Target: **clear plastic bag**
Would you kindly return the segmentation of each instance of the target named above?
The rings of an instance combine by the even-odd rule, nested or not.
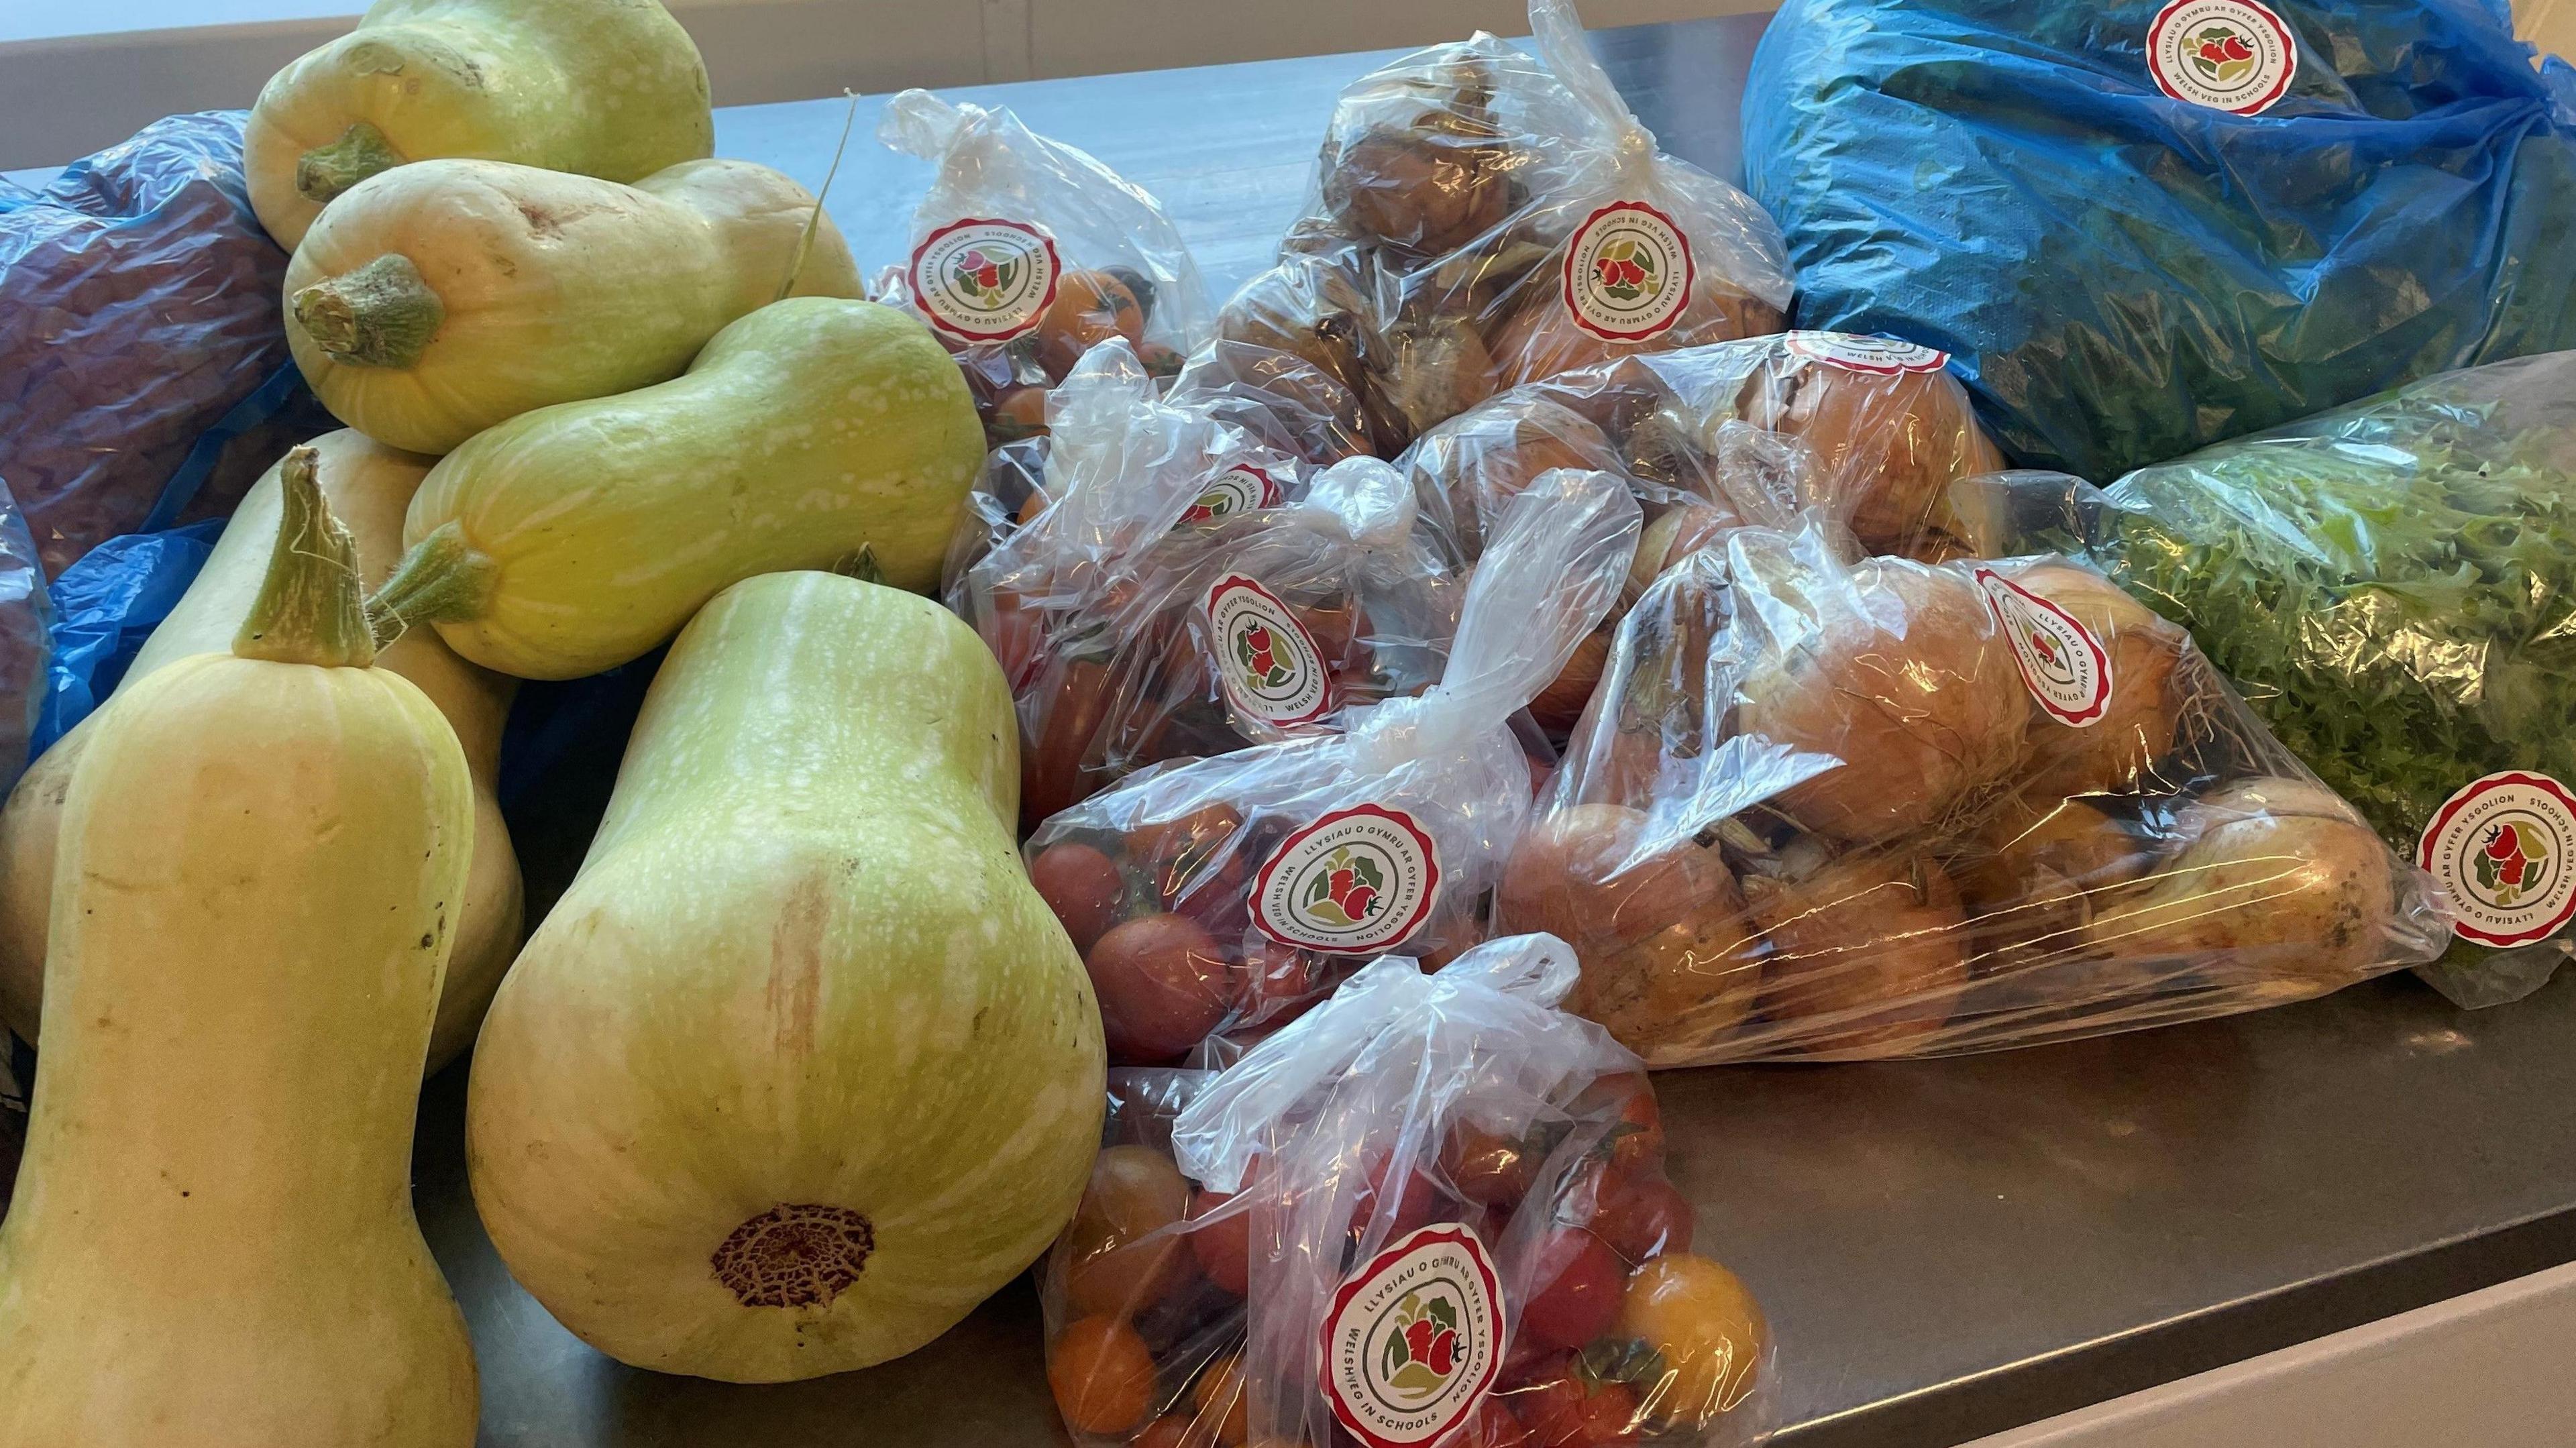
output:
[[[1043,431],[1046,393],[1097,343],[1123,336],[1150,372],[1168,379],[1209,335],[1212,321],[1204,284],[1176,229],[1155,199],[1086,153],[1029,131],[1008,109],[949,103],[922,89],[909,89],[888,100],[877,133],[885,146],[935,162],[938,173],[913,214],[906,265],[888,270],[871,289],[873,299],[913,309],[958,359],[994,444]]]
[[[1768,1324],[1744,1283],[1704,1254],[1691,1207],[1665,1177],[1661,1117],[1642,1065],[1598,1028],[1554,1008],[1577,974],[1570,950],[1545,936],[1487,942],[1432,975],[1398,955],[1368,965],[1339,994],[1220,1073],[1113,1071],[1107,1143],[1073,1223],[1046,1262],[1042,1284],[1050,1385],[1080,1448],[1271,1444],[1332,1448],[1547,1448],[1610,1443],[1740,1448],[1765,1436],[1775,1373]]]
[[[1352,83],[1336,103],[1305,214],[1284,240],[1282,268],[1247,285],[1219,316],[1220,335],[1296,351],[1366,396],[1382,452],[1503,389],[1615,358],[1779,331],[1792,290],[1779,233],[1767,215],[1735,188],[1657,149],[1590,52],[1570,0],[1531,0],[1537,58],[1486,34],[1408,55]]]
[[[45,709],[53,648],[52,637],[53,609],[39,559],[41,554],[5,483],[0,483],[0,796],[15,782],[32,756],[32,745]],[[0,1046],[5,1046],[5,1032],[0,1032]]]
[[[1421,694],[1344,711],[1339,735],[1300,738],[1149,770],[1044,821],[1028,840],[1031,877],[1086,957],[1114,1064],[1165,1062],[1207,1044],[1200,1064],[1216,1063],[1316,1002],[1364,961],[1390,949],[1438,964],[1481,939],[1489,892],[1529,816],[1536,763],[1510,721],[1557,673],[1619,595],[1638,532],[1639,511],[1619,478],[1567,469],[1540,477],[1503,514],[1494,547],[1470,579],[1441,682]]]
[[[1793,332],[1728,343],[1628,357],[1504,392],[1425,433],[1401,459],[1424,511],[1470,560],[1480,551],[1481,521],[1538,472],[1559,466],[1608,468],[1630,477],[1657,519],[1678,506],[1694,510],[1650,531],[1638,564],[1647,578],[1725,526],[1746,522],[1785,523],[1797,509],[1818,509],[1849,527],[1868,551],[1938,559],[1955,554],[1988,529],[1958,515],[1950,484],[2001,465],[1940,352],[1880,338]]]
[[[2576,946],[2576,732],[2576,389],[2576,352],[2558,352],[2441,375],[2373,400],[2129,474],[2103,494],[2061,475],[2011,474],[1998,481],[2011,545],[2074,548],[2151,606],[2188,626],[2272,730],[2366,816],[2390,844],[2443,879],[2459,915],[2458,938],[2428,979],[2462,1005],[2498,1004],[2537,989]]]
[[[1148,763],[1329,730],[1336,710],[1426,688],[1437,675],[1455,625],[1458,588],[1439,551],[1417,532],[1410,490],[1386,464],[1360,456],[1308,479],[1301,464],[1203,407],[1156,398],[1157,386],[1121,340],[1098,346],[1051,397],[1042,502],[1026,522],[951,577],[947,600],[992,646],[1014,688],[1022,729],[1022,819],[1033,825]],[[1260,623],[1258,649],[1220,650],[1227,622]],[[986,508],[969,510],[967,530],[987,529]]]
[[[24,513],[49,579],[109,537],[167,526],[196,504],[195,515],[226,514],[266,463],[224,468],[225,444],[297,401],[302,388],[287,351],[279,304],[288,259],[252,215],[242,176],[242,112],[165,117],[121,144],[74,163],[35,196],[0,186],[0,397],[9,403],[0,432],[0,472]],[[270,453],[301,433],[263,442]]]
[[[2437,890],[2261,726],[2184,632],[2082,565],[2053,555],[1941,564],[1857,556],[1837,529],[1814,521],[1796,533],[1745,527],[1660,576],[1622,623],[1605,678],[1497,892],[1497,930],[1556,930],[1581,952],[1585,980],[1574,1004],[1658,1067],[1783,1058],[1853,1059],[1983,1050],[2158,1025],[2304,998],[2437,955],[2450,926]]]

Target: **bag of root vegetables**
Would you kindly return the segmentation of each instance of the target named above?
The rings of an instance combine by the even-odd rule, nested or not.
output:
[[[1008,109],[950,103],[924,90],[910,89],[886,102],[877,138],[892,149],[934,162],[938,171],[913,214],[906,262],[887,271],[870,290],[873,299],[914,310],[959,361],[993,444],[1043,431],[1046,391],[1065,377],[1090,346],[1123,336],[1154,375],[1169,378],[1211,331],[1205,287],[1180,236],[1156,200],[1087,153],[1031,132]]]
[[[1303,465],[1205,409],[1156,398],[1157,385],[1120,340],[1098,347],[1053,395],[1042,495],[1027,521],[949,580],[947,600],[992,646],[1015,693],[1022,730],[1022,819],[1033,825],[1148,763],[1329,730],[1340,708],[1421,690],[1436,678],[1455,624],[1458,588],[1439,551],[1417,532],[1411,492],[1386,463],[1357,457],[1301,483]]]
[[[1731,522],[1787,522],[1780,509],[1814,508],[1848,526],[1868,551],[1940,559],[1977,546],[1993,526],[1956,510],[1974,498],[1952,499],[1952,483],[2002,465],[1940,352],[1889,339],[1814,332],[1789,333],[1623,358],[1503,392],[1426,432],[1402,458],[1424,513],[1472,559],[1480,546],[1482,520],[1536,473],[1555,467],[1600,467],[1627,474],[1658,518],[1674,506],[1694,509],[1650,533],[1638,564],[1648,578]]]
[[[1497,391],[1624,355],[1681,348],[1780,330],[1792,290],[1781,238],[1771,219],[1740,190],[1657,148],[1590,51],[1570,0],[1531,0],[1536,57],[1487,34],[1408,55],[1352,83],[1335,105],[1306,212],[1283,243],[1283,268],[1249,283],[1219,315],[1220,335],[1291,349],[1375,397],[1381,445],[1391,448]]]
[[[1344,1448],[1531,1448],[1610,1444],[1740,1448],[1764,1437],[1773,1366],[1768,1326],[1751,1291],[1720,1263],[1696,1252],[1694,1211],[1666,1177],[1663,1122],[1642,1065],[1597,1027],[1555,1008],[1578,972],[1564,942],[1536,936],[1487,942],[1431,975],[1400,955],[1375,961],[1333,998],[1220,1073],[1112,1072],[1108,1144],[1041,1280],[1050,1387],[1079,1448],[1175,1448],[1249,1444]]]
[[[2450,923],[2437,889],[2267,732],[2181,630],[2087,567],[2056,556],[1926,563],[1856,556],[1836,530],[1819,522],[1794,533],[1749,527],[1675,564],[1622,621],[1603,682],[1497,892],[1497,928],[1564,932],[1583,958],[1579,1008],[1658,1067],[1777,1058],[1851,1059],[1992,1049],[2164,1024],[2311,997],[2440,954]]]
[[[1486,560],[1470,578],[1442,681],[1422,693],[1344,712],[1341,734],[1295,739],[1142,772],[1042,823],[1028,841],[1031,877],[1084,955],[1101,1008],[1111,1062],[1149,1065],[1197,1052],[1196,1064],[1215,1064],[1313,1004],[1369,958],[1393,950],[1438,964],[1479,940],[1500,867],[1529,819],[1534,776],[1546,767],[1511,721],[1556,674],[1618,596],[1636,540],[1640,512],[1617,477],[1567,469],[1538,478],[1504,513]]]

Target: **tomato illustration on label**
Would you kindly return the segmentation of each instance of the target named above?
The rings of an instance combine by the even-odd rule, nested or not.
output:
[[[2453,907],[2456,935],[2491,946],[2509,947],[2548,938],[2576,917],[2576,830],[2576,794],[2550,775],[2506,770],[2477,779],[2453,794],[2427,824],[2418,845],[2418,864],[2441,883]]]
[[[1203,524],[1257,509],[1277,506],[1282,496],[1282,489],[1266,470],[1247,464],[1237,464],[1214,478],[1179,518],[1178,526]]]
[[[1031,330],[1054,299],[1061,267],[1053,238],[1040,228],[1021,222],[988,218],[964,218],[931,232],[913,251],[906,278],[917,309],[935,328],[963,341],[1003,341]]]
[[[1205,608],[1220,686],[1230,707],[1240,715],[1278,728],[1310,722],[1328,711],[1333,703],[1331,678],[1312,635],[1286,605],[1251,578],[1230,574],[1218,580],[1206,594]]]
[[[1687,307],[1696,272],[1687,238],[1669,216],[1643,201],[1623,199],[1595,210],[1568,241],[1562,289],[1564,303],[1577,325],[1606,340],[1634,341],[1654,337],[1673,327]]]
[[[1337,1289],[1320,1332],[1320,1386],[1343,1428],[1372,1448],[1411,1448],[1448,1434],[1477,1410],[1499,1373],[1502,1293],[1489,1251],[1472,1227],[1447,1223],[1419,1228],[1385,1248]]]
[[[2060,722],[2075,728],[2089,727],[2103,719],[2114,684],[2111,661],[2103,645],[2090,629],[2053,601],[2019,585],[1988,567],[1974,570],[1974,580],[2011,649],[2028,690],[2044,711]]]
[[[1256,876],[1253,892],[1256,927],[1281,944],[1344,954],[1368,953],[1399,943],[1417,928],[1436,902],[1441,872],[1436,840],[1408,813],[1388,806],[1365,804],[1329,813],[1280,843]]]
[[[2162,92],[2174,99],[2240,115],[2260,114],[2285,96],[2297,70],[2296,38],[2277,14],[2256,0],[2175,0],[2157,15],[2148,31],[2147,56],[2150,73]]]

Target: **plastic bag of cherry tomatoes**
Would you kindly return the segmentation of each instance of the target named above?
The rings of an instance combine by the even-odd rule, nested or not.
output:
[[[1201,1047],[1196,1064],[1217,1064],[1330,992],[1352,969],[1388,950],[1439,963],[1481,938],[1491,890],[1530,813],[1533,776],[1551,760],[1511,723],[1617,598],[1637,536],[1639,509],[1617,477],[1566,469],[1540,477],[1501,516],[1494,545],[1467,584],[1458,629],[1439,683],[1419,695],[1346,710],[1339,734],[1298,738],[1144,771],[1042,823],[1028,841],[1031,878],[1083,953],[1101,1008],[1110,1059],[1119,1065],[1166,1062]],[[1223,647],[1244,646],[1240,623]]]
[[[1570,0],[1531,0],[1536,57],[1487,34],[1408,55],[1355,81],[1336,102],[1306,212],[1283,241],[1283,267],[1248,284],[1219,315],[1220,335],[1294,350],[1374,398],[1381,445],[1390,449],[1499,390],[1621,356],[1728,340],[1780,330],[1792,290],[1780,233],[1764,211],[1737,189],[1657,148],[1590,51]]]
[[[1212,323],[1203,281],[1177,231],[1156,200],[1087,153],[1031,132],[1008,109],[950,103],[925,90],[908,89],[886,102],[877,136],[886,146],[936,163],[934,180],[913,213],[906,264],[886,271],[871,290],[873,299],[914,310],[959,361],[993,444],[1031,435],[1046,427],[1044,396],[1094,344],[1123,336],[1155,375],[1169,378],[1209,335]]]
[[[1559,931],[1581,954],[1584,980],[1572,1003],[1658,1067],[1781,1058],[1853,1059],[1991,1049],[2159,1025],[2311,997],[2439,954],[2448,922],[2430,878],[2397,857],[2257,721],[2184,632],[2079,563],[2053,556],[1946,562],[1860,556],[1839,528],[1814,520],[1796,533],[1748,526],[1681,560],[1654,582],[1620,625],[1605,676],[1497,890],[1497,929]]]
[[[1044,454],[1044,496],[1026,522],[951,579],[947,600],[991,645],[1012,685],[1022,729],[1022,820],[1032,825],[1157,760],[1228,752],[1258,742],[1329,731],[1340,708],[1419,691],[1436,679],[1455,625],[1459,589],[1440,548],[1418,530],[1411,491],[1388,465],[1363,455],[1305,480],[1304,465],[1202,407],[1169,402],[1121,340],[1096,349],[1048,402],[1056,427]]]
[[[1411,1448],[1602,1448],[1606,1445],[1745,1445],[1764,1436],[1773,1368],[1767,1323],[1745,1284],[1697,1246],[1692,1208],[1665,1176],[1663,1126],[1643,1066],[1597,1027],[1555,1008],[1577,971],[1562,941],[1536,936],[1489,941],[1431,975],[1403,956],[1377,960],[1327,1002],[1220,1073],[1113,1072],[1108,1139],[1080,1208],[1043,1269],[1050,1387],[1081,1448]]]

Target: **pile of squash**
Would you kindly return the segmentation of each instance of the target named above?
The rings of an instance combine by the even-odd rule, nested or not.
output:
[[[475,1439],[476,1373],[461,1319],[413,1220],[407,1179],[419,1080],[472,1045],[467,1147],[476,1202],[512,1273],[574,1332],[628,1363],[737,1381],[796,1379],[870,1364],[926,1343],[1039,1256],[1070,1215],[1090,1169],[1103,1103],[1100,1019],[1079,959],[1018,862],[1016,729],[1000,669],[970,629],[924,597],[982,457],[982,430],[958,367],[912,314],[872,303],[818,198],[767,167],[714,158],[705,69],[684,31],[652,0],[380,0],[351,34],[288,65],[263,91],[248,128],[249,186],[262,222],[294,255],[280,306],[302,372],[347,429],[297,449],[264,478],[109,703],[34,764],[0,815],[0,1018],[41,1047],[27,1153],[0,1239],[0,1448],[191,1446],[374,1444],[463,1448]],[[500,727],[518,680],[579,678],[668,644],[598,834],[570,890],[522,944],[520,876],[494,792]]]

